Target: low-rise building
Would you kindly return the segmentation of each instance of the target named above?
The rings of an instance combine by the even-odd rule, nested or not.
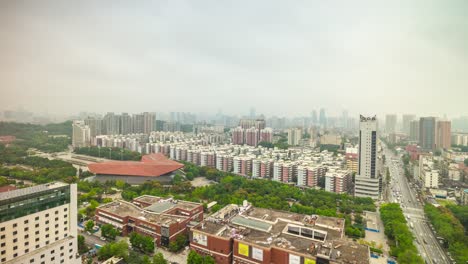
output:
[[[268,209],[254,208],[244,200],[243,206],[229,205],[223,208],[198,225],[190,228],[190,248],[203,255],[211,255],[218,264],[245,263],[311,264],[320,263],[369,263],[370,252],[368,246],[359,244],[344,237],[345,219],[312,215],[305,215]]]
[[[172,198],[166,199],[146,195],[134,199],[132,203],[121,200],[114,201],[100,206],[96,209],[95,217],[97,224],[110,224],[121,231],[123,235],[127,235],[132,232],[136,232],[144,235],[153,237],[155,243],[159,246],[168,246],[170,242],[175,241],[176,237],[181,234],[186,234],[189,226],[192,222],[200,222],[203,218],[203,206],[198,203],[174,200]]]

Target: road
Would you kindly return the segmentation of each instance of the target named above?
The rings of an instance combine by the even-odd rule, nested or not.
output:
[[[427,263],[436,264],[448,264],[450,263],[444,251],[441,247],[433,232],[429,226],[425,216],[422,204],[417,199],[415,190],[411,188],[404,174],[402,161],[401,161],[400,157],[394,155],[390,150],[386,149],[386,162],[390,172],[391,180],[388,201],[399,203],[407,220],[411,230],[416,238],[415,242],[414,242],[420,254]]]

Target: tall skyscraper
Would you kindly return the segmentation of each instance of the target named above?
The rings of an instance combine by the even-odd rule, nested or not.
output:
[[[130,134],[133,133],[132,123],[132,119],[131,116],[127,113],[122,113],[120,117],[120,133],[124,135]]]
[[[434,150],[435,148],[435,137],[436,125],[436,121],[435,117],[422,117],[420,118],[419,129],[419,144],[422,149],[427,150]]]
[[[419,141],[419,133],[420,135],[419,127],[420,121],[418,120],[412,120],[414,121],[410,121],[410,134],[409,134],[411,142],[412,141]]]
[[[450,149],[451,147],[451,122],[446,120],[440,120],[436,122],[436,131],[435,136],[436,134],[436,139],[435,144],[437,149]]]
[[[405,135],[410,135],[410,125],[411,121],[415,120],[415,115],[407,114],[406,114],[402,116],[402,127],[403,133],[407,134]]]
[[[143,123],[143,133],[148,134],[151,132],[155,130],[155,126],[156,114],[154,113],[144,112],[143,115],[144,120]]]
[[[326,109],[322,108],[320,110],[319,122],[322,127],[326,127],[327,125],[327,120],[325,110]]]
[[[302,138],[302,130],[298,128],[290,128],[292,129],[288,129],[287,134],[288,132],[288,145],[290,145],[294,146],[299,145],[299,142]]]
[[[395,133],[396,132],[397,116],[394,114],[388,114],[387,116],[386,114],[385,125],[385,132],[389,134],[391,133]]]
[[[64,263],[77,264],[82,262],[78,254],[77,243],[77,184],[70,185],[56,182],[0,193],[0,224],[1,250],[0,263]]]
[[[144,131],[144,115],[142,114],[133,114],[132,117],[132,121],[133,133],[143,133]]]
[[[355,197],[370,197],[373,199],[379,199],[380,197],[382,185],[381,178],[378,167],[377,158],[377,141],[378,137],[377,132],[377,117],[365,117],[361,115],[360,118],[358,159],[359,160],[358,173],[355,178]]]
[[[90,130],[89,126],[85,125],[85,122],[81,120],[74,120],[72,126],[72,145],[74,148],[78,148],[90,146],[91,142]]]
[[[250,110],[250,118],[254,119],[255,117],[256,119],[256,111],[254,107],[251,107]]]
[[[316,125],[318,121],[317,115],[317,111],[315,110],[313,110],[311,114],[311,119],[312,119],[311,121],[313,125]]]
[[[90,129],[90,135],[91,139],[93,139],[98,135],[99,135],[103,134],[102,127],[102,119],[99,118],[89,117],[88,118],[84,120],[86,126],[87,125]]]
[[[108,112],[104,117],[103,121],[104,121],[105,128],[107,136],[108,135],[113,135],[120,134],[120,127],[119,123],[120,121],[120,117],[112,112]]]

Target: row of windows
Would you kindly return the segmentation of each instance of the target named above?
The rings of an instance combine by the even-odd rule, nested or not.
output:
[[[28,224],[29,222],[29,221],[27,218],[25,221],[24,219],[24,224]],[[37,221],[41,218],[38,216],[37,216],[35,217],[35,221]],[[5,231],[5,227],[1,227],[0,230],[1,231]],[[15,228],[17,227],[17,223],[14,223],[13,226],[13,228]],[[64,208],[64,210],[62,211],[67,212],[68,210],[68,208]],[[57,209],[55,212],[56,215],[60,213],[59,212]],[[49,213],[48,212],[45,216],[46,218],[49,217]],[[69,216],[66,214],[65,213],[64,218],[66,218]],[[59,218],[57,217],[56,216],[55,221],[58,221]],[[46,224],[50,221],[48,220],[47,219]],[[37,228],[37,225],[36,226]]]
[[[0,244],[0,247],[3,248],[6,246],[6,243],[4,242]],[[28,240],[27,242],[24,242],[25,247],[26,246],[30,245],[29,244]],[[17,243],[17,239],[16,238],[12,241],[15,243]],[[69,235],[65,233],[64,235],[64,239],[65,238]],[[36,242],[40,242],[38,241],[41,239],[37,238],[35,240]],[[14,245],[13,250],[16,250],[17,248],[17,246],[15,246]],[[50,235],[48,234],[44,237],[49,238]],[[56,236],[55,241],[59,240],[59,237],[57,237]],[[25,238],[26,239],[30,236],[26,235]],[[50,242],[46,241],[46,245],[50,244],[48,243]],[[56,231],[55,233],[57,236],[58,232],[58,231]],[[36,245],[36,248],[40,247],[38,246],[40,245]]]
[[[55,257],[51,257],[50,261],[55,261]],[[6,262],[6,258],[2,258],[1,261],[2,262]],[[34,263],[35,261],[35,259],[31,259],[30,262],[30,263]],[[65,263],[65,260],[63,259],[61,259],[60,263]],[[41,261],[40,264],[46,264],[46,262],[45,261]],[[70,254],[69,259],[72,259],[73,257],[73,255],[71,255]],[[60,256],[63,257],[64,255],[64,253],[61,253]],[[41,255],[41,259],[42,259],[44,255]],[[18,257],[16,256],[14,255],[14,257]]]

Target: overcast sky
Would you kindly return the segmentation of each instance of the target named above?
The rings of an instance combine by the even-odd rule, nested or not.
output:
[[[468,0],[434,1],[376,1],[333,1],[213,0],[179,1],[175,0],[145,1],[48,1],[1,0],[0,7],[0,110],[23,108],[42,113],[76,113],[82,111],[107,112],[173,111],[214,112],[220,110],[229,114],[246,114],[253,105],[258,113],[282,115],[308,115],[312,109],[325,108],[331,114],[347,109],[351,114],[412,113],[420,115],[468,115]]]

